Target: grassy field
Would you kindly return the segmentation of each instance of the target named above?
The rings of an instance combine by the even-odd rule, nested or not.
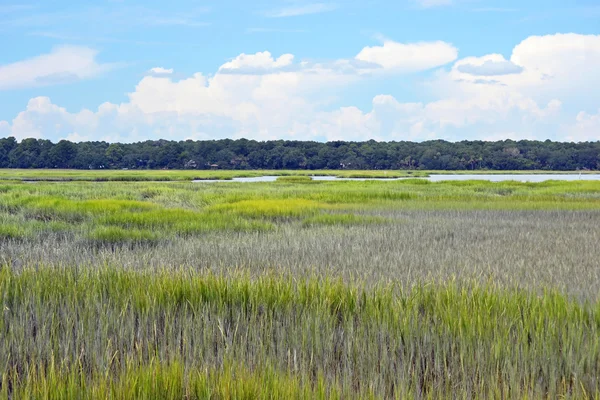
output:
[[[90,182],[76,171],[72,182],[2,182],[0,188],[0,398],[121,398],[175,398],[202,399],[257,398],[600,398],[600,182],[589,181],[532,183],[469,181],[432,183],[424,180],[315,182],[293,173],[271,183]],[[102,172],[104,181],[134,171]],[[146,178],[163,171],[135,172]]]

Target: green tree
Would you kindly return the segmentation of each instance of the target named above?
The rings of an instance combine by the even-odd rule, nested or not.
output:
[[[72,168],[75,159],[77,154],[77,146],[73,143],[69,141],[65,140],[61,140],[49,150],[48,155],[48,166],[55,168]]]
[[[105,152],[105,156],[110,166],[115,167],[120,166],[124,156],[124,151],[120,144],[114,143],[109,145]]]

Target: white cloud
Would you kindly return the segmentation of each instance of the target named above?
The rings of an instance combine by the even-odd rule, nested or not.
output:
[[[575,68],[582,68],[586,70],[594,69],[600,61],[600,35],[582,35],[572,33],[568,34],[560,34],[541,36],[532,36],[526,39],[514,48],[511,60],[517,64],[526,66],[539,71],[543,74],[553,76],[571,71]]]
[[[567,140],[576,142],[589,141],[600,141],[600,108],[596,114],[589,114],[585,112],[581,112],[576,116],[575,123],[563,126],[562,129],[566,136]]]
[[[441,66],[451,62],[457,58],[458,50],[452,45],[442,41],[414,43],[405,44],[387,40],[381,46],[365,47],[355,58],[358,60],[377,64],[387,69],[393,69],[406,72],[411,72],[425,70]]]
[[[270,18],[278,18],[298,16],[306,15],[311,14],[315,14],[332,11],[337,9],[337,5],[329,3],[314,3],[310,4],[306,4],[288,7],[283,8],[266,12],[265,15]]]
[[[150,74],[159,75],[169,75],[173,73],[175,71],[172,69],[168,69],[161,67],[154,67],[149,70]]]
[[[106,64],[99,64],[95,59],[98,52],[88,47],[74,46],[62,46],[55,49],[50,53],[10,64],[0,66],[0,90],[4,90],[16,88],[45,86],[90,78],[109,70],[114,65]]]
[[[219,69],[220,72],[229,71],[240,73],[250,73],[258,71],[267,71],[289,66],[293,63],[294,57],[292,54],[284,54],[276,59],[273,58],[270,52],[266,51],[264,52],[259,52],[255,54],[242,54],[230,61],[222,65]]]
[[[462,97],[458,96],[443,99],[427,103],[400,103],[394,97],[387,95],[376,96],[373,101],[373,109],[379,119],[390,124],[385,130],[392,133],[391,136],[400,136],[405,135],[412,140],[418,140],[440,138],[454,140],[468,137],[481,139],[485,136],[473,137],[473,131],[479,136],[485,132],[493,132],[505,130],[511,126],[530,126],[546,122],[554,116],[560,109],[560,103],[552,102],[542,108],[528,99],[513,93],[498,90],[488,95],[482,95]],[[458,133],[458,137],[453,136]]]
[[[427,86],[433,101],[404,103],[389,94],[374,96],[370,109],[362,110],[354,106],[334,107],[334,102],[341,89],[370,76],[365,71],[393,74],[433,68],[456,58],[456,49],[442,42],[409,44],[386,42],[381,46],[364,48],[356,58],[319,63],[303,61],[295,62],[292,54],[274,56],[268,52],[242,54],[223,64],[214,74],[198,73],[180,80],[171,74],[153,74],[143,77],[128,96],[128,100],[120,104],[104,103],[95,110],[70,112],[43,97],[34,98],[10,124],[0,123],[0,130],[20,138],[31,136],[80,140],[137,141],[153,138],[186,139],[234,138],[320,140],[346,139],[351,140],[422,140],[440,138],[449,140],[472,139],[531,138],[561,140],[599,140],[600,113],[568,114],[574,108],[570,98],[581,98],[589,103],[576,110],[588,110],[600,104],[594,97],[580,95],[600,92],[600,83],[593,71],[600,69],[600,58],[596,57],[596,40],[588,37],[554,35],[526,39],[514,49],[509,61],[499,54],[464,58],[455,62],[451,68],[436,70],[428,80]],[[513,65],[521,67],[521,73],[505,74]],[[533,54],[546,59],[540,63]],[[577,59],[565,60],[566,54]]]
[[[586,94],[598,94],[596,89],[600,83],[600,75],[597,70],[600,63],[600,35],[581,35],[572,33],[541,36],[531,36],[519,43],[513,50],[509,61],[499,54],[492,54],[481,57],[469,57],[456,62],[450,75],[452,79],[473,82],[481,78],[480,74],[473,74],[463,68],[468,65],[482,66],[489,62],[505,64],[509,62],[521,68],[522,72],[518,74],[495,75],[494,78],[497,82],[520,90],[530,95],[545,93],[548,97],[576,93],[580,97],[585,90]]]

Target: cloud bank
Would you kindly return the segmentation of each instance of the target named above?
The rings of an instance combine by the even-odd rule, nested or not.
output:
[[[600,35],[559,35],[531,36],[515,46],[509,60],[498,54],[457,59],[457,49],[445,42],[401,43],[386,41],[379,46],[365,47],[355,57],[324,62],[297,61],[292,54],[273,55],[268,51],[251,54],[241,54],[224,63],[212,75],[199,72],[179,80],[167,69],[159,68],[139,81],[124,103],[103,103],[95,110],[68,111],[45,97],[32,98],[26,108],[11,121],[0,121],[0,133],[21,139],[25,137],[67,138],[73,140],[100,140],[129,142],[157,138],[181,139],[248,138],[263,140],[280,138],[302,140],[423,140],[440,138],[450,140],[476,139],[483,140],[512,139],[600,140],[599,82],[597,72],[600,68]],[[424,85],[433,101],[404,103],[387,92],[374,96],[366,110],[354,106],[334,107],[340,90],[376,76],[385,79],[400,75],[433,69]],[[577,111],[571,112],[573,98],[586,100]]]

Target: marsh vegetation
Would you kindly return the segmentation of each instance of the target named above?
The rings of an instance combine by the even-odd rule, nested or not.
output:
[[[0,182],[0,364],[0,398],[447,398],[592,398],[600,396],[600,247],[600,183],[591,181],[533,183],[468,181],[433,183],[416,179],[382,182],[317,182],[294,173],[269,183],[111,182]]]

